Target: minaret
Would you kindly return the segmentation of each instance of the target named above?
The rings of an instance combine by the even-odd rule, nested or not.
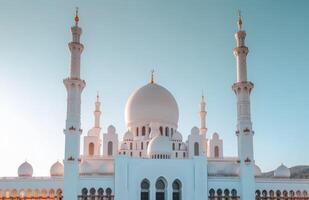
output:
[[[101,114],[100,107],[101,103],[99,98],[99,94],[98,92],[96,99],[95,106],[94,117],[95,119],[94,124],[94,128],[100,128],[100,118]]]
[[[206,115],[207,113],[205,108],[206,106],[205,100],[204,98],[204,94],[202,94],[200,105],[200,113],[199,111],[200,119],[200,134],[202,135],[206,135],[207,130],[206,125]]]
[[[253,143],[253,135],[251,118],[250,109],[250,95],[252,90],[254,86],[251,82],[247,80],[247,69],[246,58],[249,51],[245,44],[246,32],[242,30],[242,19],[239,11],[238,22],[237,20],[238,27],[238,31],[235,35],[237,46],[233,51],[236,58],[237,64],[237,81],[233,85],[233,89],[236,95],[237,99],[237,130],[236,132],[238,144],[238,154],[240,166],[240,171],[241,193],[240,199],[253,200],[255,197],[255,189],[254,166]]]
[[[206,108],[205,110],[206,105],[204,97],[204,94],[202,94],[200,105],[200,113],[199,111],[200,119],[200,126],[199,130],[201,141],[202,148],[201,149],[202,152],[201,153],[202,155],[207,156],[207,143],[206,134],[207,130],[206,125],[206,113],[207,115]]]
[[[67,90],[67,111],[66,126],[64,130],[65,138],[65,147],[64,170],[64,200],[69,200],[76,199],[78,194],[78,181],[79,173],[80,151],[80,137],[82,133],[80,118],[81,118],[81,94],[85,86],[85,81],[80,79],[80,57],[84,47],[80,42],[80,36],[83,30],[78,26],[79,18],[78,13],[78,9],[76,9],[75,21],[75,25],[71,29],[73,40],[68,44],[71,54],[70,76],[63,81],[65,86]]]

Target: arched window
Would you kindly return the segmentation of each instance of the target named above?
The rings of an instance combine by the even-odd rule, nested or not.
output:
[[[165,136],[169,136],[169,128],[167,126],[165,129]]]
[[[183,158],[187,157],[186,156],[185,152],[183,152]]]
[[[200,143],[196,142],[194,144],[194,156],[199,156],[199,144]]]
[[[139,134],[139,128],[137,126],[136,131],[136,135],[138,138]]]
[[[83,188],[81,192],[82,194],[82,198],[83,200],[87,200],[88,193],[88,189],[87,188]]]
[[[222,200],[222,191],[223,190],[219,189],[217,191],[217,200]]]
[[[133,152],[131,150],[130,154],[131,158],[133,156]]]
[[[133,148],[133,143],[131,141],[130,146],[130,150],[134,149]]]
[[[112,156],[113,154],[113,143],[114,142],[110,141],[108,143],[108,156]]]
[[[165,200],[166,198],[166,193],[165,195],[166,190],[166,186],[165,181],[161,178],[159,178],[156,182],[155,186],[156,188],[156,196],[155,200]]]
[[[142,157],[142,152],[139,152],[139,157]]]
[[[111,188],[107,188],[106,190],[106,194],[109,198],[112,194],[112,192]]]
[[[181,148],[181,143],[178,143],[178,150],[182,149]]]
[[[172,185],[173,191],[173,200],[181,200],[181,183],[178,179],[174,181]]]
[[[95,200],[96,189],[95,188],[91,188],[89,191],[90,193],[90,197],[91,195],[90,200]]]
[[[178,152],[175,153],[176,158],[178,158]]]
[[[144,179],[141,183],[141,200],[149,200],[149,192],[150,184],[148,180],[146,179]]]
[[[224,192],[224,200],[229,200],[230,191],[227,189],[225,189]]]
[[[142,128],[142,136],[145,136],[146,132],[146,129],[144,125]]]
[[[98,199],[101,200],[103,200],[104,191],[103,188],[99,188],[97,192],[99,197]]]
[[[89,143],[88,152],[90,156],[93,156],[94,154],[94,143],[90,142],[92,143]]]
[[[214,151],[214,157],[217,158],[219,157],[219,147],[217,146],[215,146]]]
[[[238,199],[237,194],[237,190],[235,189],[233,189],[231,190],[232,200],[237,200]]]
[[[173,143],[172,146],[172,150],[175,150],[175,143]]]
[[[255,194],[256,198],[256,200],[260,200],[261,198],[261,194],[260,190],[256,190]]]
[[[141,149],[143,150],[144,149],[144,145],[142,141],[141,143]]]
[[[209,192],[209,200],[215,200],[215,190],[214,189],[210,189]]]
[[[160,134],[163,135],[163,127],[158,128],[160,129]]]

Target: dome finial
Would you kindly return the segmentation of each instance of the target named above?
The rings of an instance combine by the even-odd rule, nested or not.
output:
[[[99,102],[99,91],[97,91],[96,101]]]
[[[152,69],[151,72],[151,78],[150,83],[153,84],[154,82],[154,69]]]
[[[238,27],[238,31],[241,31],[242,29],[242,20],[241,11],[239,8],[238,13],[238,19],[237,23]]]
[[[74,18],[75,22],[75,25],[78,26],[79,19],[78,10],[79,12],[79,7],[76,7],[75,16],[75,20]]]

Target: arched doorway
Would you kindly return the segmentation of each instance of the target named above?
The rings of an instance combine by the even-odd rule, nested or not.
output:
[[[155,186],[156,188],[156,198],[154,199],[159,200],[165,200],[166,198],[166,182],[163,178],[159,178],[156,182]]]
[[[146,179],[144,179],[141,183],[141,200],[149,200],[149,192],[150,184],[148,180]]]
[[[182,186],[180,181],[178,179],[174,181],[172,185],[173,191],[173,200],[181,200],[181,190]]]

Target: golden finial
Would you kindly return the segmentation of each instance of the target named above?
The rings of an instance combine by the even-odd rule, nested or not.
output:
[[[79,19],[79,15],[78,14],[79,9],[80,8],[76,7],[75,16],[75,25],[78,26]]]
[[[153,84],[154,82],[154,70],[151,70],[151,78],[150,83]]]
[[[241,10],[238,10],[238,19],[237,23],[238,27],[238,31],[241,31],[242,29],[242,21]]]

